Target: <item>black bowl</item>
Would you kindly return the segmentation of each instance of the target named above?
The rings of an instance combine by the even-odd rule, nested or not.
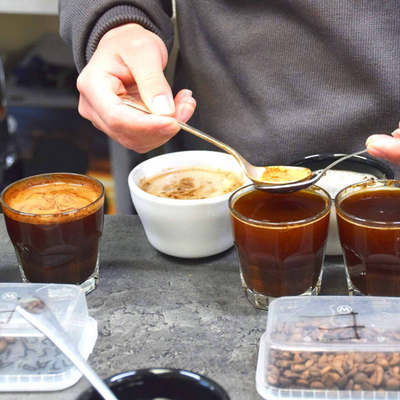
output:
[[[380,179],[394,179],[394,172],[386,165],[380,161],[363,156],[358,155],[344,161],[333,167],[333,169],[340,170],[345,170],[373,175]],[[290,165],[306,167],[314,171],[322,169],[339,158],[344,156],[347,154],[336,154],[325,153],[323,154],[318,154],[305,157],[291,162]]]
[[[193,372],[177,369],[171,369],[156,368],[152,369],[145,369],[127,372],[116,375],[105,380],[106,384],[110,387],[119,400],[152,400],[156,399],[175,400],[230,400],[229,396],[222,387],[212,380]],[[91,388],[80,395],[77,400],[101,400],[102,398],[95,389]]]

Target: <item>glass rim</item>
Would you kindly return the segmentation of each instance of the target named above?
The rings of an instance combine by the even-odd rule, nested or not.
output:
[[[386,222],[369,219],[361,218],[353,215],[347,212],[340,206],[339,201],[339,196],[342,196],[345,191],[353,188],[365,186],[365,192],[372,191],[373,189],[371,185],[382,184],[382,187],[388,187],[387,183],[396,184],[396,183],[400,184],[400,180],[394,179],[378,179],[374,180],[352,184],[340,190],[337,194],[334,201],[337,212],[341,213],[344,217],[362,225],[365,225],[381,227],[400,227],[400,221],[392,221]],[[361,193],[358,190],[357,192],[349,194],[341,200],[342,201],[356,193]],[[397,190],[400,190],[400,187],[391,186]]]
[[[19,215],[37,218],[47,218],[59,216],[64,215],[70,215],[76,213],[92,206],[98,202],[104,197],[105,193],[105,189],[103,184],[97,179],[93,177],[86,175],[76,173],[62,172],[55,172],[53,173],[47,173],[35,175],[30,176],[11,183],[6,187],[3,190],[0,194],[0,204],[4,207],[11,212]],[[54,175],[70,176],[74,176],[84,178],[92,181],[100,185],[101,191],[100,195],[92,202],[82,207],[77,208],[73,210],[64,212],[48,214],[41,214],[29,213],[13,209],[4,200],[4,196],[7,190],[8,190],[13,186],[33,178],[46,177],[56,176]]]
[[[309,191],[310,189],[319,190],[326,196],[327,203],[325,208],[320,212],[314,216],[303,219],[302,220],[285,222],[276,222],[260,221],[249,218],[244,216],[237,211],[233,207],[234,201],[236,201],[235,196],[240,196],[239,192],[243,191],[244,192],[251,189],[257,190],[254,184],[249,184],[238,189],[231,195],[228,202],[230,214],[235,217],[239,220],[244,222],[250,225],[255,225],[259,227],[270,228],[279,228],[288,227],[303,226],[316,221],[324,216],[330,211],[332,203],[332,199],[329,193],[324,189],[316,185],[314,185],[301,191]],[[318,196],[322,197],[321,195]]]

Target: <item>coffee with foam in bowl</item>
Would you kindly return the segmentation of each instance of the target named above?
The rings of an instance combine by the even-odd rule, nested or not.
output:
[[[153,177],[142,180],[139,185],[141,189],[150,194],[160,197],[184,200],[193,200],[204,199],[223,195],[232,192],[240,187],[243,183],[243,178],[232,172],[219,169],[189,168],[166,171]]]
[[[184,151],[166,154],[151,158],[136,166],[129,175],[128,182],[133,203],[144,228],[147,237],[152,246],[162,253],[177,257],[190,258],[208,257],[222,252],[233,246],[233,238],[229,212],[228,201],[233,191],[218,195],[211,189],[213,197],[205,197],[204,193],[198,198],[193,198],[191,194],[192,186],[197,187],[197,181],[192,180],[193,176],[186,180],[184,176],[180,176],[178,183],[182,181],[187,187],[190,196],[183,198],[174,198],[178,188],[184,189],[180,186],[171,185],[169,193],[173,196],[163,197],[151,194],[144,190],[143,184],[151,179],[169,172],[180,171],[213,171],[218,173],[213,174],[216,188],[222,186],[217,182],[223,177],[229,176],[241,186],[249,183],[239,164],[232,155],[220,152],[200,150],[202,151]],[[228,191],[232,184],[228,181],[224,191]],[[165,184],[160,186],[163,190]]]

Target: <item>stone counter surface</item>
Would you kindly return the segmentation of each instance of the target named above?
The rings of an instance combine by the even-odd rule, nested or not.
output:
[[[156,367],[182,368],[202,374],[214,380],[226,389],[232,400],[260,400],[255,387],[255,377],[259,340],[266,327],[266,312],[252,307],[245,297],[241,289],[237,256],[233,248],[219,255],[203,259],[180,259],[164,255],[153,248],[148,242],[138,216],[106,216],[101,249],[100,280],[98,288],[87,297],[89,313],[98,323],[98,340],[88,362],[102,378],[133,369]],[[21,282],[14,252],[5,227],[3,215],[0,214],[0,282]],[[90,386],[84,377],[77,384],[65,390],[56,392],[14,393],[0,393],[0,400],[72,400]],[[323,294],[346,294],[342,257],[326,258],[323,285]]]

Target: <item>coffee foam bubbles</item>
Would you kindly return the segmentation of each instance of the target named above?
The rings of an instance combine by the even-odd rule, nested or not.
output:
[[[144,179],[140,182],[139,187],[146,192],[155,196],[173,199],[188,200],[193,200],[204,199],[223,195],[232,192],[240,187],[243,183],[243,179],[237,175],[229,171],[225,171],[217,169],[188,168],[186,169],[176,170],[165,172],[150,178]]]
[[[5,191],[3,201],[7,207],[3,207],[4,213],[13,219],[22,222],[40,224],[45,224],[65,222],[79,219],[91,214],[98,210],[103,204],[104,200],[102,196],[103,190],[101,184],[96,181],[84,176],[71,174],[53,174],[36,176],[22,180],[12,185]]]

